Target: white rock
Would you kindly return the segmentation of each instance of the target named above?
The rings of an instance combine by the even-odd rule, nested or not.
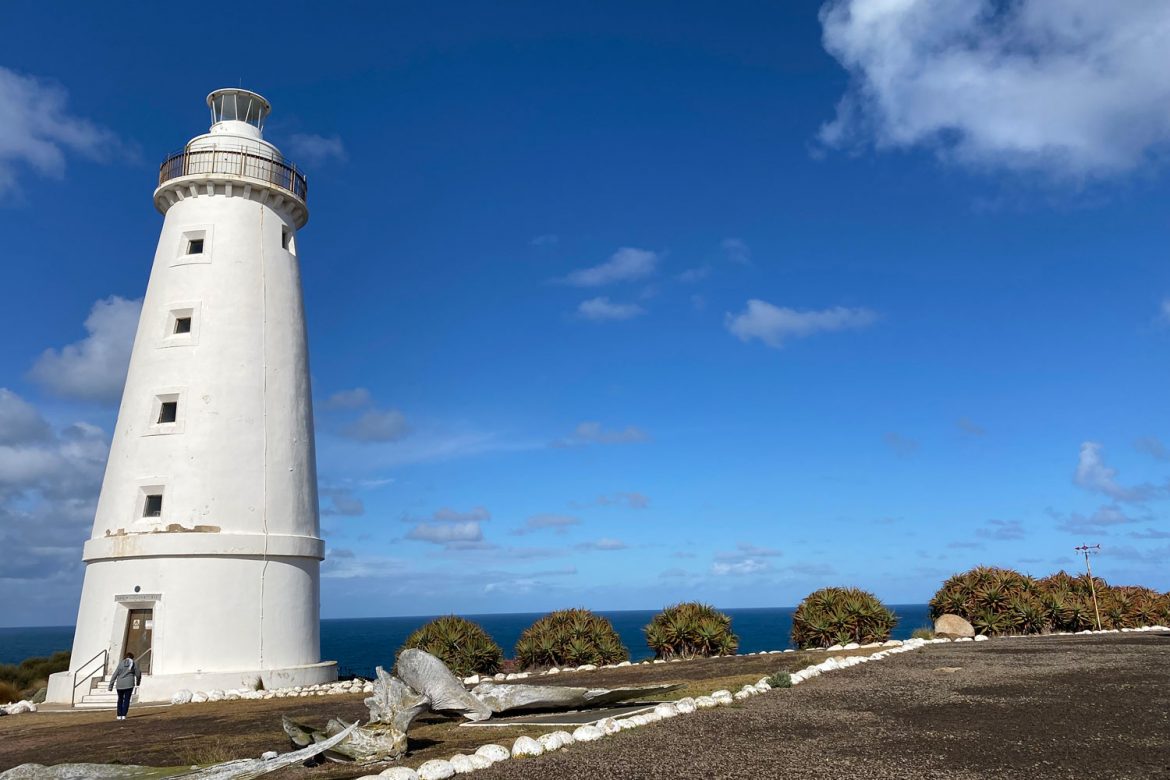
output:
[[[719,690],[711,694],[710,697],[718,706],[724,706],[732,703],[733,698],[729,690]]]
[[[544,673],[551,675],[560,673],[560,669],[556,667],[553,667],[549,669]]]
[[[507,678],[505,674],[501,672],[502,673],[497,673],[492,677],[496,681],[503,681]]]
[[[617,724],[621,730],[627,730],[639,727],[638,726],[637,722],[631,718],[623,718],[616,721]]]
[[[757,683],[754,687],[756,693],[765,693],[771,690],[771,685],[766,682]]]
[[[585,664],[577,667],[577,671],[581,672],[582,671],[592,671],[597,669],[597,666],[593,664]]]
[[[677,706],[671,703],[665,703],[657,705],[654,709],[654,712],[664,719],[676,717],[680,714]]]
[[[654,664],[662,664],[666,662],[664,659],[655,659],[651,662]]]
[[[468,757],[474,770],[485,769],[492,765],[491,761],[484,757],[476,754],[473,754]]]
[[[515,673],[507,673],[505,676],[505,680],[508,681],[514,680],[518,678],[518,675]]]
[[[488,744],[480,746],[475,753],[493,763],[508,759],[511,755],[508,749],[499,744]]]
[[[595,724],[597,728],[601,729],[604,734],[609,735],[615,734],[621,730],[613,717],[601,719]]]
[[[544,750],[540,743],[531,737],[521,736],[514,741],[511,753],[512,758],[534,757],[542,755]]]
[[[268,761],[276,759],[279,755],[277,751],[267,751],[261,754],[261,760]]]
[[[638,727],[647,725],[652,722],[643,712],[632,716],[628,719],[635,723]]]
[[[697,709],[709,709],[718,706],[714,699],[710,696],[703,695],[705,696],[700,696],[695,699],[695,705]]]
[[[565,746],[563,740],[557,731],[540,735],[537,739],[545,753],[549,753],[560,749]]]
[[[845,650],[853,650],[858,649],[862,646],[856,642],[851,642],[844,645],[842,649]]]
[[[595,726],[589,725],[582,725],[572,732],[573,739],[578,742],[589,742],[598,740],[603,738],[605,734],[602,730]]]
[[[202,691],[198,691],[194,693],[193,692],[191,701],[195,703],[202,703],[208,701],[208,694]]]
[[[476,768],[468,755],[458,754],[447,760],[456,774],[464,774],[474,772]]]
[[[15,715],[29,713],[33,713],[37,711],[37,704],[27,700],[22,700],[0,708],[9,715]]]
[[[841,644],[836,644],[826,648],[826,652],[834,652],[839,651],[845,649]]]
[[[185,689],[181,689],[172,695],[171,702],[174,705],[178,705],[190,703],[192,700],[193,695],[191,690]]]
[[[241,698],[240,694],[234,691],[226,693],[225,699],[229,701],[235,701]]]
[[[385,778],[392,778],[392,780],[418,780],[418,776],[414,769],[406,767],[393,767],[383,771],[379,776]]]
[[[480,681],[480,676],[477,674],[475,674],[463,679],[464,684],[472,686],[477,685]]]
[[[792,653],[796,652],[795,649],[793,649],[789,648],[791,649],[786,649],[782,652],[785,653]]]
[[[733,696],[733,700],[738,701],[742,701],[751,698],[752,694],[742,690],[737,692]]]
[[[562,747],[574,744],[575,740],[569,731],[560,730],[553,733],[559,736],[562,746]]]
[[[903,642],[899,640],[892,640],[892,639],[882,643],[887,647],[898,647],[902,646]]]
[[[694,712],[697,707],[695,698],[686,697],[675,702],[675,706],[680,714],[689,714]]]
[[[981,642],[988,641],[989,638],[985,635],[976,635],[973,641],[977,642]]]
[[[430,760],[423,763],[417,770],[417,777],[421,780],[445,780],[448,778],[453,777],[456,773],[450,762],[445,760]]]
[[[655,712],[651,711],[649,712],[643,713],[638,716],[643,719],[645,724],[657,723],[663,720],[662,716]]]
[[[618,668],[627,667],[632,665],[630,661],[626,660],[627,661],[618,662],[620,663],[616,664],[616,668]]]
[[[365,683],[362,687],[362,693],[372,693],[374,689],[373,683]]]

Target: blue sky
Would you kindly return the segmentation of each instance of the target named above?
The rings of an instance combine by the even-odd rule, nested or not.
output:
[[[1075,565],[1074,545],[1101,542],[1096,569],[1110,581],[1170,588],[1170,426],[1165,403],[1170,312],[1167,51],[1170,14],[1163,4],[1015,3],[837,0],[828,3],[340,4],[328,11],[294,3],[233,8],[230,25],[193,26],[190,14],[155,4],[9,8],[0,65],[0,225],[5,257],[0,329],[0,588],[6,625],[70,623],[130,340],[162,220],[150,202],[159,161],[207,126],[203,97],[213,88],[243,83],[274,103],[266,135],[309,172],[311,221],[298,237],[312,357],[324,531],[323,614],[328,617],[591,608],[649,608],[696,597],[725,607],[791,605],[821,585],[861,585],[891,603],[925,601],[947,575],[982,562],[1043,574]]]

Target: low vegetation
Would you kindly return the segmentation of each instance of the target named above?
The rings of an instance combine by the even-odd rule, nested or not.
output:
[[[588,610],[580,609],[567,609],[553,612],[539,619],[522,632],[515,647],[515,658],[518,666],[525,669],[583,665],[588,664],[601,665],[618,663],[629,659],[629,653],[609,620]]]
[[[26,659],[19,664],[0,664],[0,704],[31,698],[41,689],[47,686],[49,675],[69,669],[70,652],[60,651],[48,657],[33,657]]]
[[[778,672],[767,678],[768,684],[773,688],[792,688],[792,681],[790,673],[786,672]]]
[[[739,639],[731,630],[731,618],[708,605],[697,602],[685,602],[668,607],[654,617],[643,630],[648,645],[658,659],[687,658],[734,655],[738,647]]]
[[[898,617],[871,593],[855,588],[830,587],[817,590],[806,597],[796,609],[793,618],[792,641],[799,649],[820,648],[855,642],[861,644],[886,641],[897,623]]]
[[[1143,587],[1111,586],[1099,577],[1090,581],[1087,575],[1072,575],[1062,571],[1039,580],[1013,570],[989,567],[978,567],[950,577],[930,601],[932,619],[944,614],[956,614],[968,620],[978,633],[988,635],[1047,633],[1057,631],[1078,631],[1098,629],[1098,614],[1101,628],[1114,629],[1150,626],[1170,621],[1170,596]]]
[[[457,675],[464,676],[475,674],[494,674],[499,671],[503,658],[502,650],[481,626],[464,618],[452,615],[437,618],[425,624],[410,635],[398,653],[410,648],[423,650],[439,658]]]

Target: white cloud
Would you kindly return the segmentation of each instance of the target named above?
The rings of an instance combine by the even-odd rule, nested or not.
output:
[[[523,535],[542,530],[553,529],[559,534],[564,534],[570,526],[580,525],[580,519],[574,516],[544,513],[530,516],[523,527],[512,532],[516,535]]]
[[[721,242],[720,247],[726,260],[730,262],[742,265],[750,265],[752,256],[751,250],[745,242],[737,238],[727,238]]]
[[[1170,298],[1166,298],[1161,302],[1157,319],[1160,323],[1170,325]]]
[[[1025,537],[1025,529],[1019,521],[1008,521],[992,519],[982,528],[976,529],[976,535],[982,538],[1003,541],[1021,539]]]
[[[289,139],[285,149],[295,162],[302,165],[321,165],[331,161],[345,162],[348,158],[345,147],[340,137],[336,134],[327,137],[315,134],[293,134]]]
[[[466,512],[459,511],[448,507],[443,507],[435,511],[432,516],[433,520],[441,522],[455,522],[459,523],[474,522],[483,522],[491,519],[491,513],[484,506],[477,506]]]
[[[326,411],[345,410],[355,410],[370,406],[373,402],[371,394],[366,388],[358,387],[352,389],[339,391],[318,404],[319,408]]]
[[[6,580],[36,580],[40,582],[63,577],[62,588],[76,587],[80,572],[80,549],[91,528],[96,501],[108,453],[108,442],[104,431],[85,423],[74,423],[57,432],[33,407],[9,391],[0,389],[0,417],[11,420],[13,408],[25,434],[17,436],[16,429],[1,428],[7,435],[0,444],[0,548],[5,552],[0,558],[0,586]]]
[[[744,343],[756,338],[772,348],[781,348],[787,340],[806,337],[821,332],[834,332],[868,327],[876,321],[878,315],[869,309],[837,307],[812,311],[799,311],[789,308],[776,306],[758,299],[750,299],[741,314],[725,314],[725,326]]]
[[[741,576],[755,574],[767,571],[772,567],[768,562],[753,558],[747,558],[739,561],[717,561],[712,564],[712,574],[719,576]]]
[[[0,445],[16,445],[45,440],[50,434],[50,426],[35,407],[6,388],[0,388]]]
[[[531,239],[529,243],[532,246],[541,247],[554,246],[559,243],[559,237],[555,234],[542,234]]]
[[[660,258],[656,252],[630,247],[619,248],[606,262],[595,266],[574,271],[568,275],[564,281],[571,285],[581,287],[595,287],[613,283],[642,279],[654,275]]]
[[[1077,512],[1070,513],[1066,515],[1050,512],[1051,516],[1058,521],[1057,528],[1068,533],[1085,534],[1107,534],[1110,528],[1144,521],[1150,518],[1133,518],[1127,515],[1123,509],[1115,504],[1098,507],[1092,514],[1087,516]]]
[[[1132,170],[1162,153],[1170,136],[1170,80],[1166,79],[1166,45],[1170,31],[1170,4],[1153,0],[1113,3],[1096,0],[1017,0],[1007,3],[984,0],[830,0],[821,8],[824,47],[851,73],[850,88],[837,107],[837,118],[822,127],[819,138],[830,147],[869,143],[880,149],[926,146],[944,158],[975,166],[1042,171],[1063,176],[1106,176]]]
[[[482,542],[483,538],[482,530],[479,522],[470,521],[468,522],[453,522],[421,523],[412,528],[405,538],[409,539],[443,545],[451,545],[455,543]]]
[[[373,409],[365,412],[357,419],[342,427],[340,431],[343,436],[357,441],[368,442],[392,442],[400,440],[408,435],[410,430],[404,415],[398,410],[381,410]]]
[[[84,325],[89,334],[85,339],[57,350],[49,349],[42,353],[29,372],[29,377],[57,395],[80,400],[115,403],[119,401],[123,389],[142,303],[142,299],[128,300],[115,295],[95,303]]]
[[[577,308],[577,313],[581,318],[596,322],[620,321],[631,319],[645,313],[645,309],[638,305],[625,303],[614,303],[607,297],[603,296],[582,301]]]
[[[0,196],[18,189],[20,167],[26,166],[43,175],[60,178],[64,175],[67,153],[76,153],[95,160],[103,160],[125,152],[125,146],[114,133],[85,119],[74,116],[66,109],[67,93],[61,86],[0,67]]]
[[[628,545],[620,540],[611,538],[604,538],[594,541],[580,543],[574,546],[575,549],[582,551],[615,551],[627,549]]]
[[[685,270],[678,274],[676,278],[679,282],[686,284],[690,284],[698,282],[710,276],[711,270],[711,266],[701,266]]]
[[[734,551],[722,551],[715,554],[716,561],[730,561],[743,560],[749,558],[757,558],[778,557],[784,554],[779,549],[763,547],[745,542],[739,542]]]
[[[637,443],[648,441],[650,437],[646,431],[638,427],[632,425],[620,430],[605,429],[600,422],[592,421],[585,421],[578,424],[571,436],[556,440],[550,444],[554,447],[566,447],[581,446],[591,444],[614,444]]]
[[[1073,479],[1075,484],[1089,491],[1101,493],[1117,501],[1128,502],[1140,502],[1156,497],[1160,492],[1154,485],[1144,484],[1128,487],[1120,485],[1117,481],[1118,470],[1107,465],[1101,452],[1102,444],[1095,442],[1087,441],[1082,443],[1078,462]]]
[[[1156,459],[1165,461],[1170,459],[1170,450],[1159,438],[1152,436],[1146,436],[1138,439],[1135,443],[1135,449]]]
[[[649,505],[650,499],[646,496],[640,493],[634,492],[621,492],[611,495],[604,495],[598,496],[594,503],[601,506],[624,505],[632,509],[646,509]]]

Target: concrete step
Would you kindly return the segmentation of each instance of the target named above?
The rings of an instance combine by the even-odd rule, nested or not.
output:
[[[83,696],[74,706],[77,709],[116,709],[118,697],[116,692],[103,691],[99,693],[90,693]],[[137,703],[137,694],[135,693],[131,699],[131,704]]]

